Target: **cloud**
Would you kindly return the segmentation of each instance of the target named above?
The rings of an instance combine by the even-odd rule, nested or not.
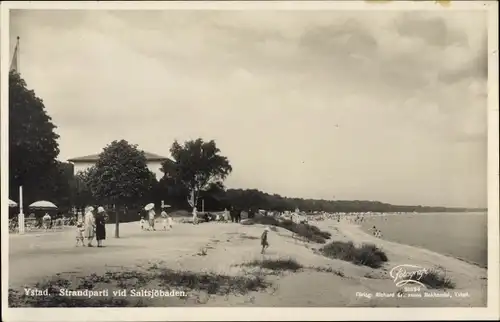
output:
[[[448,26],[442,17],[429,17],[417,12],[413,12],[402,15],[395,22],[398,32],[401,36],[408,37],[413,37],[421,39],[431,46],[444,47],[456,45],[461,46],[468,46],[468,42],[467,37],[464,32],[452,29]]]

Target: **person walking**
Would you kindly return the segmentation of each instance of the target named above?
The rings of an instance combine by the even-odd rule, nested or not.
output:
[[[98,207],[97,214],[95,221],[96,233],[97,247],[103,247],[102,245],[102,241],[106,239],[106,231],[105,226],[106,222],[105,211],[103,207]]]
[[[86,211],[86,213],[84,217],[84,236],[87,240],[87,246],[89,247],[93,247],[92,242],[94,238],[95,232],[95,222],[94,213],[93,215],[94,208],[91,206],[89,206]]]
[[[166,231],[168,226],[171,230],[172,226],[172,222],[171,218],[166,211],[164,207],[160,215],[162,219],[163,229],[164,230]]]
[[[268,238],[269,227],[266,227],[264,231],[261,236],[261,245],[262,247],[261,254],[264,254],[265,250],[269,247]]]

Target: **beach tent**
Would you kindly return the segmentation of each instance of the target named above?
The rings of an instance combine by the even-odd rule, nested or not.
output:
[[[9,199],[9,207],[17,207],[17,203]]]
[[[46,210],[53,209],[57,209],[57,206],[53,203],[49,201],[41,200],[42,201],[37,201],[28,206],[30,207],[29,208],[35,209]]]

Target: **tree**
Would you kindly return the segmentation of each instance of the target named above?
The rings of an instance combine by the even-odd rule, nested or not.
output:
[[[198,199],[202,192],[215,187],[222,187],[222,183],[232,171],[232,168],[227,157],[220,155],[220,150],[218,149],[214,140],[205,142],[200,138],[196,140],[187,141],[181,146],[176,140],[172,145],[170,152],[174,162],[168,160],[162,164],[162,170],[165,175],[165,180],[173,180],[175,183],[180,184],[190,192],[194,192],[194,205],[197,205]]]
[[[34,91],[27,88],[27,84],[14,70],[9,73],[9,186],[11,193],[15,197],[19,186],[24,186],[24,200],[31,200],[38,196],[37,194],[46,192],[43,188],[39,187],[40,183],[53,181],[52,175],[57,172],[57,163],[56,159],[59,153],[59,149],[57,141],[59,137],[55,132],[56,127],[52,122],[51,117],[46,113],[43,101],[37,97]]]
[[[153,173],[148,169],[146,159],[144,152],[137,149],[137,145],[132,145],[123,139],[119,141],[114,141],[105,147],[94,167],[90,168],[85,175],[87,177],[85,181],[96,200],[115,206],[117,208],[116,219],[115,237],[119,239],[119,211],[125,211],[129,205],[135,205],[148,197],[155,183],[156,179]]]

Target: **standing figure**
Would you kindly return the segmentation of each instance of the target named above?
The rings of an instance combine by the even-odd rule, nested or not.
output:
[[[225,207],[223,215],[225,223],[226,221],[227,223],[230,219],[230,215],[229,212]]]
[[[105,226],[106,222],[105,211],[103,207],[98,207],[97,214],[96,219],[95,217],[96,235],[96,239],[98,244],[97,247],[102,247],[102,241],[105,240],[106,236],[106,231]]]
[[[81,242],[82,247],[83,246],[85,246],[84,241],[84,228],[83,221],[78,221],[76,224],[76,247],[78,247]]]
[[[141,230],[145,230],[145,226],[146,222],[144,218],[145,217],[141,217],[140,222],[140,226]]]
[[[148,211],[149,219],[149,229],[155,231],[155,218],[156,214],[154,210],[155,209],[152,209]]]
[[[231,221],[231,222],[235,223],[233,222],[236,222],[236,213],[237,211],[233,208],[235,207],[231,207],[230,213]]]
[[[94,215],[93,213],[94,209],[91,205],[89,208],[88,206],[86,213],[84,217],[84,236],[87,240],[87,246],[89,247],[93,247],[92,243],[95,233],[95,220]]]
[[[171,215],[167,213],[167,222],[169,229],[172,229],[173,227],[173,219]]]
[[[194,207],[193,210],[192,215],[193,213],[192,221],[193,219],[193,223],[195,226],[198,222],[197,215],[197,207]]]
[[[264,254],[265,250],[269,247],[268,238],[269,227],[266,227],[264,231],[261,236],[261,245],[262,247],[261,254]]]
[[[51,220],[52,222],[51,217],[48,213],[47,213],[43,216],[42,220],[44,229],[46,231],[50,228]]]
[[[167,230],[167,226],[169,225],[168,221],[169,217],[167,213],[163,207],[161,214],[160,215],[162,219],[163,229],[163,230]],[[170,229],[171,227],[171,222],[170,224]]]

